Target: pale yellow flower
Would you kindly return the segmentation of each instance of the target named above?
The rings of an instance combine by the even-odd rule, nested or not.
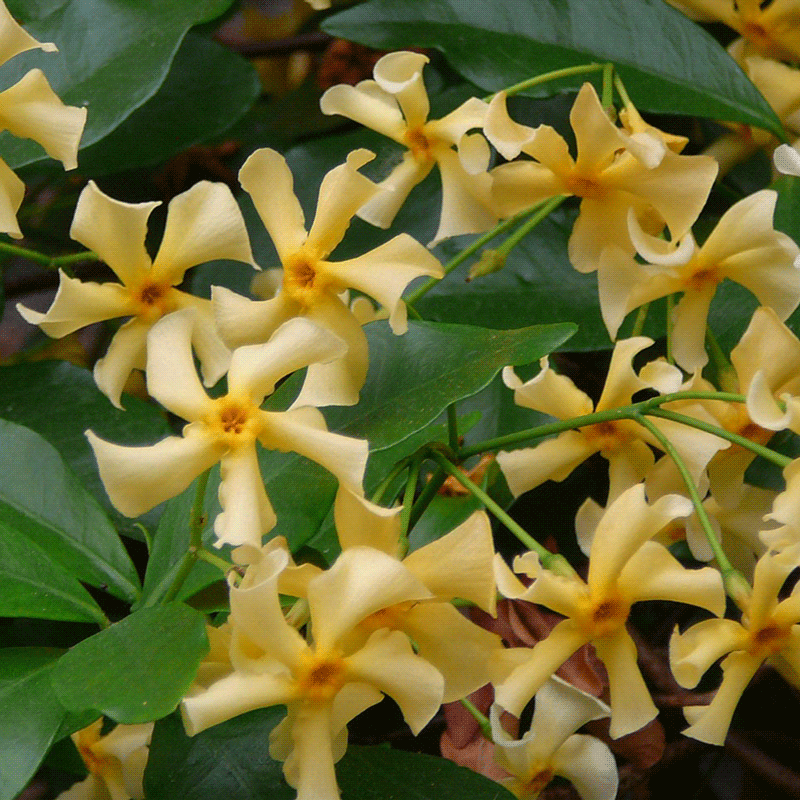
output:
[[[255,580],[247,572],[239,587],[230,587],[233,672],[199,693],[184,699],[180,707],[189,736],[252,709],[285,704],[288,716],[270,734],[270,756],[284,762],[285,779],[298,790],[298,800],[337,800],[339,794],[333,767],[347,749],[347,723],[386,694],[395,699],[412,731],[417,734],[437,712],[442,699],[443,679],[436,669],[414,653],[406,636],[397,631],[377,630],[356,649],[346,649],[341,643],[361,620],[383,608],[428,598],[431,594],[397,560],[372,548],[355,547],[342,554],[331,569],[312,578],[307,587],[313,640],[310,645],[284,619],[278,598],[278,583],[282,569],[288,564],[288,555],[277,548],[265,557],[272,568],[261,562]]]
[[[44,315],[18,304],[19,313],[30,323],[37,324],[50,336],[59,338],[95,322],[126,316],[133,317],[114,334],[105,357],[95,364],[94,376],[99,388],[119,408],[122,389],[132,370],[145,368],[148,330],[164,315],[181,308],[195,309],[193,339],[207,387],[214,385],[227,369],[230,353],[216,332],[210,301],[176,290],[190,267],[217,259],[228,259],[253,263],[245,225],[238,206],[226,184],[202,181],[170,201],[162,243],[154,260],[145,250],[148,217],[159,202],[131,204],[115,200],[102,193],[91,180],[79,197],[70,233],[73,238],[97,253],[117,275],[121,283],[82,282],[61,272],[59,290],[49,310]]]
[[[636,421],[623,419],[598,423],[566,431],[533,447],[499,453],[497,459],[512,493],[517,496],[549,479],[561,481],[592,454],[599,452],[609,461],[609,500],[613,500],[623,491],[651,474],[655,460],[651,447],[660,448],[659,441]],[[661,363],[647,365],[637,377],[632,366],[632,359],[639,352],[653,343],[647,337],[637,337],[616,342],[604,388],[596,407],[585,393],[578,389],[570,379],[552,371],[546,358],[541,361],[542,371],[524,385],[509,367],[502,372],[506,385],[515,390],[515,403],[565,420],[630,404],[635,393],[655,386],[654,377],[663,378]],[[671,441],[688,466],[697,482],[711,457],[727,444],[719,438],[671,421],[653,418],[653,422]],[[694,406],[680,409],[685,413],[714,421],[703,409]],[[670,462],[663,462],[658,471],[674,469]],[[659,474],[658,482],[667,479]]]
[[[709,706],[690,706],[683,710],[690,725],[684,734],[711,744],[723,745],[736,706],[742,693],[761,664],[768,660],[789,679],[800,672],[800,583],[795,587],[790,597],[779,602],[778,593],[794,565],[768,552],[761,558],[756,566],[751,597],[744,604],[741,623],[726,619],[711,619],[693,626],[681,634],[676,628],[670,643],[670,660],[673,673],[679,684],[692,689],[716,660],[728,654],[722,663],[723,681]]]
[[[484,131],[492,144],[507,158],[515,158],[521,151],[535,159],[504,164],[492,170],[495,203],[501,216],[510,216],[540,201],[559,195],[573,195],[581,198],[580,212],[568,244],[569,260],[578,271],[587,273],[598,269],[601,250],[611,245],[633,254],[627,222],[629,210],[653,233],[658,233],[666,223],[673,238],[680,238],[689,230],[701,211],[717,173],[717,164],[707,156],[681,156],[672,151],[665,138],[633,124],[634,133],[613,125],[603,109],[592,85],[586,82],[579,92],[570,114],[570,122],[577,141],[576,159],[570,155],[566,141],[550,126],[542,125],[533,130],[509,120],[502,92],[492,100]]]
[[[214,400],[205,393],[197,376],[191,348],[192,312],[189,308],[166,316],[150,330],[148,345],[147,382],[149,393],[171,412],[189,421],[181,437],[170,437],[150,446],[130,447],[112,444],[87,431],[105,488],[116,509],[129,516],[137,516],[183,491],[196,477],[216,463],[221,462],[220,504],[223,510],[214,523],[218,547],[224,543],[261,545],[261,536],[275,526],[276,519],[260,474],[256,442],[271,450],[299,453],[331,471],[348,490],[359,494],[368,452],[368,442],[328,432],[324,419],[317,408],[305,407],[283,412],[266,412],[259,407],[279,379],[313,362],[341,356],[344,345],[340,340],[305,319],[290,320],[265,344],[239,348],[232,354],[227,394]]]
[[[143,800],[145,796],[143,786],[143,777],[148,755],[148,747],[154,726],[152,722],[134,725],[118,725],[106,735],[100,735],[104,720],[100,718],[87,727],[72,735],[72,739],[89,773],[86,778],[58,796],[57,800]]]
[[[763,189],[741,200],[727,210],[702,246],[698,246],[690,232],[676,245],[644,234],[634,218],[630,218],[630,232],[637,251],[649,263],[639,264],[619,248],[610,248],[603,252],[601,273],[615,277],[600,287],[603,316],[613,338],[627,312],[656,299],[678,292],[684,294],[673,311],[672,326],[673,354],[676,362],[689,372],[698,372],[708,361],[704,345],[708,312],[718,285],[725,279],[733,280],[751,291],[763,305],[773,308],[780,319],[785,320],[800,303],[800,271],[793,265],[800,251],[790,236],[774,229],[773,218],[778,193]]]
[[[618,777],[615,759],[607,745],[594,737],[575,733],[587,722],[609,716],[610,710],[606,704],[553,675],[536,693],[534,713],[529,730],[518,740],[513,739],[501,726],[498,706],[493,704],[490,714],[492,736],[495,744],[494,759],[511,777],[499,781],[521,800],[534,800],[556,775],[571,782],[583,800],[613,800],[617,793]]]
[[[517,716],[548,678],[582,645],[591,642],[607,669],[611,702],[610,735],[615,738],[637,730],[658,715],[636,662],[636,647],[625,627],[633,603],[646,600],[670,600],[700,606],[717,615],[724,613],[725,597],[719,572],[711,567],[688,571],[661,545],[649,540],[676,517],[687,517],[693,506],[687,498],[668,494],[651,505],[646,504],[643,484],[637,484],[621,494],[607,509],[597,528],[592,544],[587,580],[554,574],[542,568],[535,552],[515,558],[514,569],[536,579],[527,590],[520,582],[512,595],[547,607],[567,617],[530,651],[507,651],[509,660],[517,664],[508,677],[496,686],[496,703]],[[505,594],[514,582],[507,576]]]
[[[341,84],[329,88],[321,99],[321,108],[324,114],[340,114],[379,132],[408,148],[401,163],[379,184],[380,190],[360,208],[357,216],[381,228],[388,227],[413,188],[423,180],[435,166],[439,167],[442,185],[442,206],[439,225],[432,244],[456,235],[483,232],[498,222],[492,206],[491,180],[487,172],[490,160],[490,149],[481,133],[468,134],[469,130],[482,127],[488,105],[477,98],[471,98],[441,119],[428,121],[430,107],[422,76],[422,69],[429,60],[424,54],[402,51],[386,54],[374,66],[374,80],[363,81],[355,86]]]
[[[0,93],[0,130],[7,130],[16,136],[32,139],[42,146],[49,156],[62,162],[66,170],[74,169],[77,165],[77,152],[88,109],[65,106],[51,88],[41,69],[32,69],[14,85]],[[24,196],[24,184],[0,158],[0,231],[20,239],[22,235],[15,216]],[[38,42],[16,23],[4,4],[0,1],[0,66],[20,53],[36,48],[49,52],[57,51],[54,44]]]
[[[776,497],[771,512],[764,518],[782,524],[776,529],[761,530],[758,535],[769,549],[776,552],[782,560],[793,565],[800,565],[800,459],[794,459],[783,471],[785,482],[785,490]]]
[[[326,260],[342,239],[356,211],[378,188],[357,170],[374,156],[366,150],[352,151],[346,162],[330,171],[322,181],[314,223],[306,233],[303,211],[293,192],[293,178],[283,156],[269,148],[253,152],[240,171],[240,183],[251,196],[277,251],[283,268],[282,288],[271,300],[257,301],[248,300],[220,286],[211,290],[218,327],[224,339],[232,346],[266,341],[283,321],[303,315],[342,338],[348,346],[344,356],[327,364],[311,366],[296,405],[355,405],[367,372],[369,347],[359,320],[338,296],[351,287],[378,301],[390,311],[389,322],[396,335],[407,331],[406,307],[400,296],[410,281],[422,275],[442,277],[441,264],[411,237],[403,233],[362,256],[339,262]]]

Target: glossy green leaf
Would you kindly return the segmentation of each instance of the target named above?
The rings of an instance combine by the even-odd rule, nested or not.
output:
[[[158,719],[173,711],[192,683],[198,666],[208,650],[204,616],[180,603],[171,604],[138,610],[119,622],[76,645],[60,659],[53,671],[52,684],[56,695],[65,708],[77,712],[93,709],[121,723],[132,724]]]
[[[351,408],[329,409],[325,413],[330,428],[340,433],[368,439],[373,452],[393,445],[432,422],[447,406],[479,391],[505,366],[532,363],[564,343],[576,331],[573,324],[539,325],[513,330],[493,330],[463,325],[410,321],[408,333],[400,337],[394,336],[386,323],[374,323],[367,327],[370,356],[370,367],[359,403]]]
[[[173,59],[187,31],[194,25],[215,18],[230,5],[231,0],[70,0],[44,19],[31,23],[27,28],[39,41],[56,43],[59,53],[44,53],[38,50],[16,56],[3,70],[4,85],[9,85],[33,67],[39,67],[45,72],[53,88],[66,104],[90,107],[81,147],[95,143],[112,131],[136,109],[154,95],[166,78]],[[14,168],[43,158],[42,148],[30,141],[4,136],[1,143],[5,160]]]
[[[11,529],[16,529],[46,552],[49,559],[68,570],[78,579],[102,588],[123,599],[133,601],[138,595],[138,576],[113,526],[97,502],[82,486],[77,478],[64,464],[57,451],[44,439],[33,431],[11,422],[0,420],[0,519]]]
[[[88,592],[68,571],[52,560],[44,549],[36,545],[16,528],[0,519],[0,579],[4,588],[0,596],[0,616],[40,618],[45,619],[96,622],[104,622],[104,614]]]
[[[68,713],[55,696],[50,683],[52,668],[61,651],[42,648],[0,648],[0,743],[0,800],[13,800],[33,775],[53,742],[91,723],[97,715],[76,715]]]
[[[123,526],[122,531],[131,532],[132,524],[111,507],[100,479],[93,453],[84,434],[84,430],[91,429],[99,436],[119,444],[143,444],[155,442],[171,432],[163,414],[157,407],[127,395],[123,396],[124,410],[116,409],[97,388],[90,372],[66,362],[43,361],[9,366],[0,366],[0,417],[31,428],[53,445],[67,465],[80,479],[81,483],[94,494]]]
[[[194,145],[208,140],[225,130],[245,113],[260,94],[261,84],[253,67],[243,58],[209,39],[190,33],[184,40],[172,63],[169,74],[155,95],[139,108],[108,136],[82,151],[80,161],[81,173],[88,175],[99,175],[157,164],[166,160]]]
[[[322,26],[331,34],[379,48],[433,47],[442,51],[450,64],[469,80],[488,91],[496,91],[552,70],[594,62],[614,62],[634,103],[644,110],[692,115],[742,122],[781,133],[781,125],[773,111],[722,47],[699,26],[661,0],[538,0],[521,8],[517,0],[488,0],[471,4],[456,0],[372,0],[327,19]],[[580,76],[569,83],[578,86],[586,77]],[[553,92],[552,84],[543,91]]]

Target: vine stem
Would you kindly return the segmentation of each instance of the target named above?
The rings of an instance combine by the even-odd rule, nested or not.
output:
[[[408,547],[408,535],[411,516],[413,509],[414,497],[416,489],[423,457],[422,453],[418,453],[414,457],[408,470],[407,478],[404,495],[402,509],[400,513],[400,539],[401,555],[403,556],[407,553]]]
[[[607,65],[603,63],[592,62],[592,63],[559,69],[539,75],[513,85],[503,90],[507,96],[512,96],[518,93],[545,83],[550,81],[572,76],[600,71],[605,69]],[[489,102],[495,97],[497,93],[485,96],[484,101]]]
[[[459,701],[462,705],[470,714],[474,718],[478,724],[482,734],[488,741],[493,741],[490,721],[468,698],[464,697]]]
[[[12,244],[4,241],[0,241],[0,252],[4,252],[12,255],[36,262],[50,269],[54,269],[60,267],[83,261],[96,260],[100,260],[100,257],[92,251],[87,251],[59,256],[48,256],[27,248]]]

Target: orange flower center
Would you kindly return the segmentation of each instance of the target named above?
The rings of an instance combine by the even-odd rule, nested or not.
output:
[[[630,611],[630,605],[617,593],[613,592],[596,599],[589,598],[581,616],[578,621],[592,640],[614,632],[624,625],[628,618]]]
[[[168,284],[161,284],[153,282],[145,282],[132,293],[139,307],[136,315],[147,319],[155,320],[177,308],[175,300],[173,287]]]
[[[283,287],[285,292],[304,309],[312,307],[329,286],[331,282],[319,269],[320,259],[309,253],[301,251],[288,258],[284,266],[284,272]]]
[[[579,197],[596,200],[602,200],[606,198],[608,194],[607,188],[603,186],[601,181],[595,175],[573,174],[567,177],[565,181],[567,192]]]
[[[613,452],[628,444],[634,437],[628,428],[617,422],[610,421],[593,424],[579,429],[600,452]]]
[[[767,444],[775,432],[764,428],[758,425],[751,420],[744,404],[731,404],[728,408],[722,421],[723,427],[727,430],[759,444]],[[736,448],[741,449],[740,445],[732,444],[727,453]]]
[[[305,699],[317,701],[326,701],[332,699],[340,690],[345,683],[346,671],[343,659],[337,655],[318,656],[307,654],[306,663],[301,667],[297,682],[297,686],[300,692]]]
[[[403,137],[404,142],[411,151],[415,159],[419,162],[429,162],[434,160],[433,150],[435,142],[423,132],[423,127],[421,127],[407,129]]]
[[[717,264],[710,265],[696,264],[692,267],[693,261],[689,261],[690,268],[684,278],[683,282],[687,289],[699,292],[711,286],[716,286],[724,277],[721,273]]]
[[[232,449],[244,444],[252,443],[261,430],[261,423],[258,413],[258,407],[248,399],[225,396],[215,401],[214,409],[204,420],[206,424],[228,448]]]
[[[536,771],[529,779],[525,781],[519,796],[522,797],[536,797],[552,780],[554,776],[554,772],[549,766]]]
[[[772,622],[754,631],[750,631],[750,645],[748,648],[748,652],[755,657],[763,659],[775,654],[783,649],[790,635],[790,627],[780,626]]]

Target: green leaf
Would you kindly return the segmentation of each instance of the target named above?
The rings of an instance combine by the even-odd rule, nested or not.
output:
[[[322,26],[328,33],[378,48],[431,47],[441,50],[452,66],[476,85],[494,92],[548,71],[594,62],[614,62],[632,99],[643,110],[701,116],[753,124],[783,136],[781,124],[770,107],[725,50],[699,26],[661,0],[538,0],[521,10],[517,0],[485,0],[479,3],[466,3],[459,0],[371,0],[327,19]],[[579,86],[586,76],[580,76],[568,85]],[[544,92],[553,93],[553,84],[544,86]]]
[[[350,408],[328,409],[325,414],[331,430],[351,436],[368,439],[373,453],[401,441],[430,423],[451,404],[480,391],[505,366],[531,363],[548,354],[571,336],[576,329],[573,324],[539,325],[513,330],[500,331],[463,325],[411,321],[406,335],[395,337],[386,323],[371,323],[366,330],[369,342],[370,367],[359,404]]]
[[[145,444],[154,442],[171,433],[163,413],[154,406],[127,395],[123,397],[124,410],[116,409],[97,388],[90,372],[66,362],[45,361],[0,367],[0,417],[31,428],[53,445],[70,469],[75,472],[84,486],[97,497],[121,524],[120,528],[126,532],[133,531],[132,524],[111,507],[99,476],[93,452],[84,434],[85,429],[92,429],[98,436],[120,444]]]
[[[82,139],[82,148],[95,143],[111,132],[136,109],[154,95],[166,78],[173,59],[187,31],[194,25],[215,18],[230,5],[231,0],[69,0],[47,17],[28,26],[29,32],[42,42],[53,42],[59,47],[59,53],[28,52],[15,57],[3,70],[4,85],[10,85],[33,67],[39,67],[45,72],[54,90],[67,105],[88,106],[90,110]],[[1,141],[4,159],[14,168],[44,158],[42,148],[33,142],[4,136]]]
[[[119,622],[76,645],[60,659],[53,671],[52,684],[56,695],[66,709],[77,712],[92,709],[121,723],[134,724],[161,718],[174,710],[191,685],[199,664],[209,649],[202,615],[179,602],[165,605],[138,610]]]
[[[262,88],[257,74],[248,61],[218,44],[199,35],[190,33],[183,42],[172,64],[169,74],[158,92],[109,135],[81,153],[80,166],[83,175],[98,175],[148,166],[162,162],[194,145],[208,140],[224,131],[246,112],[259,95]]]
[[[3,584],[3,591],[0,595],[0,615],[10,617],[21,617],[105,623],[105,616],[91,596],[71,574],[52,560],[46,551],[35,544],[17,529],[0,520],[0,578]]]
[[[97,502],[82,486],[80,482],[64,464],[56,450],[37,433],[8,421],[0,420],[0,519],[11,529],[16,529],[46,552],[48,559],[68,570],[77,578],[94,586],[106,588],[114,595],[130,602],[138,596],[139,588],[137,574],[113,526]]]
[[[42,648],[0,648],[0,708],[4,709],[0,717],[0,783],[0,800],[13,800],[33,775],[53,742],[91,723],[97,715],[74,715],[67,712],[55,696],[50,683],[51,671],[60,651]]]

